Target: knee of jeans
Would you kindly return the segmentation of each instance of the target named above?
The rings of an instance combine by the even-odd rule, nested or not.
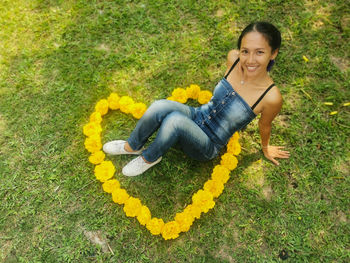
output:
[[[164,110],[167,106],[167,104],[169,101],[165,99],[160,99],[162,100],[157,100],[152,103],[149,108],[151,110]]]
[[[184,128],[185,120],[188,118],[181,113],[176,111],[171,113],[164,119],[164,124],[170,128],[175,130],[179,129]]]

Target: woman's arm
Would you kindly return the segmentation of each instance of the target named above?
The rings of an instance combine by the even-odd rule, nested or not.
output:
[[[271,133],[272,121],[277,115],[280,111],[282,106],[282,97],[277,88],[273,88],[268,94],[265,98],[265,101],[258,124],[261,138],[262,149],[264,154],[266,158],[273,162],[275,165],[279,165],[279,162],[274,158],[289,158],[289,151],[282,151],[283,147],[277,146],[273,146],[269,145],[269,142]]]
[[[230,50],[227,56],[227,69],[225,74],[226,76],[226,74],[229,70],[233,64],[237,59],[239,56],[239,50]]]

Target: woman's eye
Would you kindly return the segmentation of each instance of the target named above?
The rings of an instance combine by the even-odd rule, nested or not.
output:
[[[256,52],[260,55],[265,53],[263,51],[260,51]]]
[[[241,51],[243,54],[247,54],[249,52],[247,50],[243,50]]]

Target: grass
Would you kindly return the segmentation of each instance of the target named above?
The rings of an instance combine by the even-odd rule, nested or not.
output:
[[[350,261],[349,196],[349,108],[341,105],[349,100],[349,47],[350,20],[347,1],[279,1],[179,1],[115,1],[5,0],[0,3],[1,38],[0,53],[0,145],[0,259],[4,262],[275,262],[346,262]],[[242,133],[241,143],[244,149],[240,156],[238,168],[232,172],[224,192],[218,199],[215,208],[195,222],[190,231],[170,242],[153,236],[135,220],[126,217],[121,206],[114,204],[93,176],[93,166],[87,161],[88,153],[84,150],[82,129],[96,102],[114,92],[132,97],[149,105],[153,100],[168,97],[173,89],[194,83],[211,90],[224,73],[226,53],[235,46],[240,30],[252,20],[268,20],[279,26],[283,36],[283,45],[272,74],[282,93],[285,101],[282,111],[274,123],[272,143],[286,146],[291,152],[291,158],[277,168],[262,157],[256,121]],[[167,154],[161,164],[143,176],[136,178],[119,178],[131,194],[141,198],[150,208],[153,214],[168,220],[188,203],[191,195],[201,187],[218,161],[199,163],[185,157],[175,148]],[[105,117],[103,140],[127,136],[136,123],[132,118],[116,112]],[[89,240],[87,231],[110,245],[108,249]],[[131,157],[110,158],[117,165],[124,165]],[[287,259],[281,260],[282,251],[287,252]],[[324,106],[325,101],[332,101],[334,106]],[[337,115],[328,115],[333,110],[339,111]],[[310,59],[306,64],[303,55]]]

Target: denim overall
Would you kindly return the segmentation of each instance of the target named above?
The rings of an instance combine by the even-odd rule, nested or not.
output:
[[[203,161],[212,159],[216,157],[221,149],[226,145],[233,133],[243,128],[253,120],[257,115],[253,112],[254,107],[258,104],[268,91],[274,84],[267,89],[253,106],[252,108],[246,103],[240,95],[236,93],[232,86],[226,79],[239,60],[237,59],[225,77],[219,81],[214,90],[212,99],[206,104],[199,107],[192,107],[176,102],[168,100],[159,100],[154,102],[147,110],[143,116],[138,122],[135,128],[129,137],[128,142],[133,150],[137,150],[141,149],[151,135],[158,130],[155,140],[143,151],[142,155],[148,162],[154,162],[176,143],[180,144],[183,151],[192,158]]]

